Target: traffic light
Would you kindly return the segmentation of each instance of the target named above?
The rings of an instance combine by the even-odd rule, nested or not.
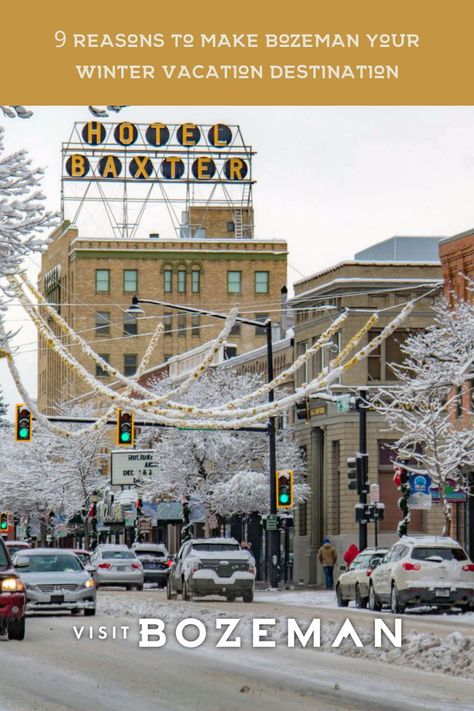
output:
[[[117,409],[117,433],[116,444],[120,446],[134,446],[134,417],[133,412],[125,411],[121,409]]]
[[[8,530],[8,515],[6,512],[2,512],[1,514],[0,512],[0,532],[4,532]]]
[[[280,470],[276,472],[276,502],[277,508],[293,508],[293,470]]]
[[[356,457],[348,457],[347,462],[348,490],[358,490],[358,465]]]
[[[31,441],[32,435],[32,416],[30,410],[23,404],[16,404],[15,431],[15,437],[17,442],[27,442]]]
[[[303,400],[295,403],[296,413],[296,419],[300,420],[304,420],[307,422],[311,422],[310,401],[308,397]]]

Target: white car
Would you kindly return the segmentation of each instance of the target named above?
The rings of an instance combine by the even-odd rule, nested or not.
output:
[[[96,547],[86,568],[88,570],[93,573],[94,580],[97,588],[100,586],[121,586],[129,590],[133,588],[139,590],[143,590],[144,578],[143,565],[134,552],[125,545],[109,544],[101,544]]]
[[[406,536],[394,545],[376,568],[370,577],[369,588],[369,606],[371,610],[378,611],[385,605],[389,605],[394,614],[401,613],[410,606],[430,605],[446,608],[457,606],[464,612],[474,609],[474,565],[458,542],[449,537],[421,536]]]
[[[232,538],[211,538],[207,539],[192,539],[183,543],[170,570],[167,582],[167,599],[174,599],[179,592],[184,600],[190,600],[195,596],[218,595],[225,596],[229,602],[241,596],[244,602],[252,602],[255,582],[255,561],[248,550],[242,550],[236,540]]]
[[[359,553],[350,565],[346,572],[342,573],[337,580],[336,589],[337,602],[339,607],[346,607],[350,601],[355,600],[356,607],[361,608],[367,607],[369,592],[369,581],[372,573],[376,566],[380,561],[388,552],[388,548],[366,548],[363,552]]]

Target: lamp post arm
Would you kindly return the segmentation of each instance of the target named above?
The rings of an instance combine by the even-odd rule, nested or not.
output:
[[[168,302],[154,300],[142,299],[135,296],[132,299],[132,305],[143,304],[159,305],[163,307],[200,315],[205,315],[223,320],[227,319],[228,315],[222,313],[205,310],[184,305],[176,304]],[[236,321],[238,322],[257,327],[265,327],[269,320],[268,318],[266,322],[242,318],[237,316]]]

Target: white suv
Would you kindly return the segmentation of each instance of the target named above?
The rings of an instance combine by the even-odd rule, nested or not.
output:
[[[369,608],[374,611],[379,611],[384,604],[389,605],[394,614],[401,613],[409,606],[432,605],[446,608],[457,606],[464,612],[474,609],[474,566],[458,542],[449,537],[419,536],[402,537],[390,550],[375,569],[370,578],[369,589]]]

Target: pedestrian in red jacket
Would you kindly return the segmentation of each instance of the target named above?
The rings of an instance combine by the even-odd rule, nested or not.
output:
[[[358,555],[360,551],[359,551],[358,547],[354,544],[351,544],[345,553],[344,552],[343,558],[347,565],[349,567],[353,561]]]

